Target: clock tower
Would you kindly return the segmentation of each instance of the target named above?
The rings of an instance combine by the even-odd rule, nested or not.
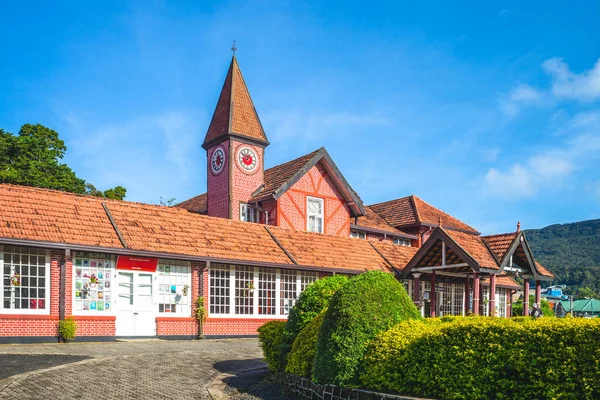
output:
[[[207,215],[239,220],[241,208],[251,200],[252,195],[264,182],[264,150],[269,143],[253,103],[234,54],[210,124],[202,146],[207,152]]]

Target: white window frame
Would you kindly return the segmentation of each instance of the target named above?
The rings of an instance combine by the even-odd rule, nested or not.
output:
[[[306,231],[311,232],[323,234],[325,230],[325,223],[324,219],[325,211],[324,206],[325,208],[325,202],[323,198],[319,198],[315,197],[307,196],[306,205]],[[321,203],[321,214],[319,215],[315,214],[311,214],[309,210],[309,201],[317,201]],[[315,225],[318,229],[319,224],[318,223],[319,218],[321,221],[321,231],[309,231],[310,221],[311,216],[316,218]]]
[[[19,314],[23,315],[27,314],[40,315],[50,315],[51,286],[50,281],[51,277],[50,270],[51,267],[50,250],[44,248],[45,254],[45,295],[44,300],[46,305],[45,309],[16,309],[4,308],[4,288],[3,279],[0,282],[0,314]],[[0,245],[0,273],[2,277],[4,276],[4,250],[6,245]],[[19,247],[34,247],[32,246],[16,246]]]
[[[410,239],[399,238],[397,237],[393,239],[393,244],[395,245],[399,245],[409,247],[411,246],[411,242]]]
[[[259,314],[259,289],[260,285],[259,278],[260,269],[265,267],[253,267],[253,280],[254,286],[252,294],[253,298],[253,314],[235,314],[235,296],[236,266],[244,266],[239,265],[214,263],[216,264],[209,266],[208,272],[209,276],[209,283],[208,292],[210,293],[210,272],[212,268],[225,269],[229,271],[229,313],[214,313],[210,312],[210,295],[208,297],[208,315],[210,318],[233,319],[287,319],[288,315],[281,312],[281,307],[280,303],[281,297],[281,279],[282,271],[294,273],[296,290],[294,302],[299,297],[302,292],[303,287],[307,287],[307,280],[311,280],[314,275],[315,281],[319,279],[318,273],[313,275],[310,271],[280,269],[278,268],[272,268],[275,275],[275,314]]]
[[[366,240],[366,231],[352,230],[350,232],[350,237],[353,238],[359,239]]]
[[[245,222],[253,222],[251,223],[257,222],[257,210],[253,207],[249,205],[246,203],[240,203],[240,221]]]

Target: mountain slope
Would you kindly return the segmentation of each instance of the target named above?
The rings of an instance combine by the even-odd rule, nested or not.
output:
[[[600,293],[600,219],[559,225],[551,225],[541,229],[525,230],[526,235],[536,258],[556,275],[554,284],[565,284],[573,288],[587,286]]]

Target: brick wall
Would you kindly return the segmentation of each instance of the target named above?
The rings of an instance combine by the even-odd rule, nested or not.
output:
[[[224,218],[228,218],[229,208],[228,198],[229,194],[229,146],[228,142],[224,142],[219,145],[210,148],[207,153],[207,178],[208,184],[207,201],[208,215]],[[225,165],[218,175],[213,174],[210,163],[211,163],[212,154],[217,147],[224,149],[225,159]]]
[[[232,191],[231,195],[232,201],[232,219],[236,220],[240,220],[240,203],[246,203],[251,199],[251,195],[258,187],[264,183],[264,166],[263,162],[264,148],[235,141],[231,141],[231,146],[233,153],[233,163],[231,168],[232,180]],[[245,147],[251,148],[257,156],[257,164],[253,172],[248,172],[239,165],[238,158],[238,151]]]
[[[215,318],[210,318],[205,322],[204,329],[204,336],[219,335],[258,335],[257,329],[263,324],[274,319],[237,319]]]
[[[58,315],[10,315],[4,314],[0,316],[0,336],[53,336],[57,337],[58,333],[57,325],[58,323]]]
[[[187,317],[179,317],[175,318],[169,317],[156,317],[156,330],[158,336],[197,336],[197,331],[198,325],[195,318]]]
[[[74,316],[77,326],[77,337],[88,336],[115,336],[115,323],[116,319],[115,316]]]
[[[350,209],[332,179],[319,162],[314,166],[282,196],[278,200],[278,216],[279,226],[286,228],[298,230],[306,230],[307,226],[307,196],[315,197],[324,199],[324,234],[348,237],[350,232]]]

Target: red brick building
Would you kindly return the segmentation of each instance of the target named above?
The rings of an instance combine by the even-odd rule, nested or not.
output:
[[[520,275],[528,292],[530,279],[536,282],[538,303],[540,282],[553,276],[535,260],[522,231],[483,237],[475,229],[412,195],[367,207],[348,183],[324,148],[272,168],[264,169],[268,140],[234,56],[202,146],[207,152],[208,191],[173,207],[107,200],[42,189],[0,184],[0,269],[2,276],[0,295],[0,342],[56,341],[58,320],[73,315],[77,322],[79,340],[112,340],[116,337],[194,338],[198,326],[193,318],[195,299],[204,295],[208,318],[203,331],[208,337],[256,334],[256,328],[270,319],[285,319],[297,296],[312,282],[330,274],[355,274],[376,269],[397,275],[425,316],[476,314],[511,316],[510,293],[519,288],[513,277]]]

